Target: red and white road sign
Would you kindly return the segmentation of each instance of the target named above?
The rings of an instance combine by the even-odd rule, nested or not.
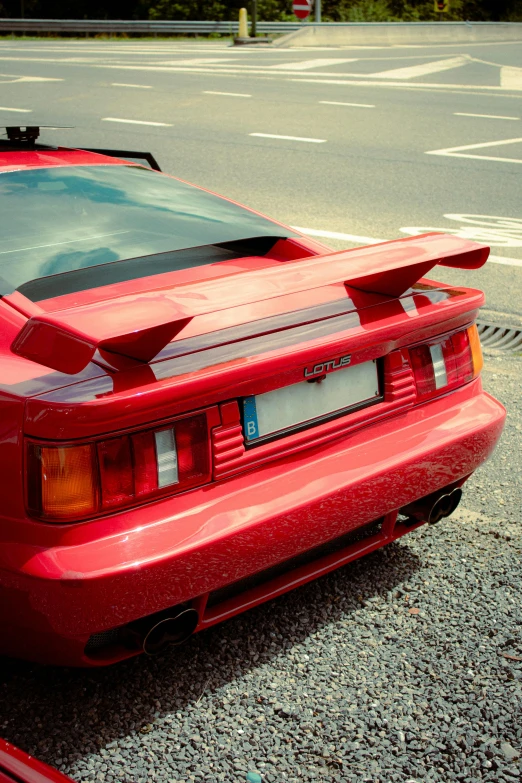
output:
[[[306,19],[311,12],[312,8],[312,0],[293,0],[293,11],[295,15],[298,19]]]

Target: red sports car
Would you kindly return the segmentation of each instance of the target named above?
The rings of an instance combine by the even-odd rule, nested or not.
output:
[[[501,433],[506,411],[481,388],[481,349],[474,320],[485,298],[481,291],[432,282],[423,277],[438,265],[473,270],[485,264],[489,248],[452,236],[434,234],[335,252],[251,210],[128,159],[131,154],[46,147],[36,142],[37,129],[11,129],[0,147],[0,371],[0,620],[2,653],[55,664],[101,666],[144,652],[152,653],[326,573],[396,539],[423,524],[445,518],[457,507],[465,480],[488,458]]]

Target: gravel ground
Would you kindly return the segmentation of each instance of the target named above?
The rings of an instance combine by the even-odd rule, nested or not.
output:
[[[209,781],[245,782],[248,773],[257,772],[265,783],[325,780],[381,783],[427,781],[514,781],[522,778],[522,549],[520,457],[522,358],[498,355],[486,357],[485,386],[506,405],[510,413],[502,441],[493,458],[468,483],[461,509],[451,519],[420,531],[319,581],[190,640],[186,646],[156,659],[141,657],[108,670],[57,670],[4,660],[1,671],[0,734],[80,781],[120,781],[124,783]]]

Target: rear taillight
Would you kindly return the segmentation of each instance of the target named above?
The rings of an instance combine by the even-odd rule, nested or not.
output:
[[[27,504],[29,512],[34,516],[51,521],[73,521],[159,497],[177,493],[208,482],[211,476],[207,419],[205,413],[181,419],[158,429],[128,434],[92,443],[77,445],[52,445],[27,441]]]
[[[474,325],[468,328],[410,349],[410,356],[416,384],[418,398],[423,399],[435,396],[467,383],[480,373],[483,363],[478,328]]]
[[[99,491],[96,472],[95,450],[92,444],[76,446],[48,446],[30,442],[28,450],[27,477],[31,477],[28,484],[28,504],[31,510],[39,515],[54,519],[73,518],[87,516],[97,512],[99,504]]]

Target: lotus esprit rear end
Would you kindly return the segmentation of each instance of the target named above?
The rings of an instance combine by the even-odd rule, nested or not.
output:
[[[1,294],[0,307],[0,536],[0,653],[54,663],[97,667],[146,651],[151,653],[330,571],[455,510],[465,480],[487,459],[500,435],[506,415],[501,405],[481,389],[481,345],[474,322],[485,297],[480,291],[431,282],[423,277],[437,265],[476,269],[487,261],[488,248],[452,236],[430,235],[337,253],[241,206],[170,177],[123,160],[78,150],[26,149],[15,147],[0,149]]]

